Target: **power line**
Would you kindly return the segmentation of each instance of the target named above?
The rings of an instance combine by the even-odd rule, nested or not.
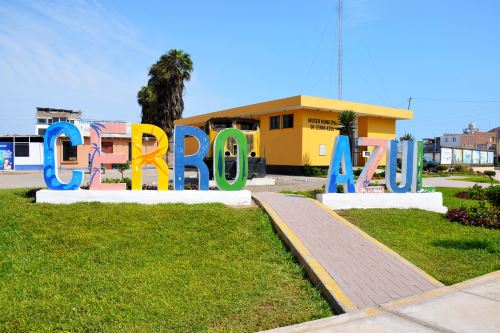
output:
[[[410,99],[415,100],[422,100],[429,101],[442,102],[463,103],[500,103],[500,99],[463,99],[465,100],[449,99],[430,98],[420,97],[410,97]]]

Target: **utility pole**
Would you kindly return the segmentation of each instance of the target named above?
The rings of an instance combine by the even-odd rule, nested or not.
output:
[[[342,0],[338,0],[338,100],[342,100],[342,52],[343,54],[342,45],[343,26],[342,19]]]

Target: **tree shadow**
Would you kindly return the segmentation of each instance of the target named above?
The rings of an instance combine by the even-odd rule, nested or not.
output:
[[[24,198],[30,199],[31,204],[36,202],[36,192],[44,188],[30,188],[28,189],[22,189],[24,190],[20,193],[16,193],[16,195],[21,197]]]
[[[489,240],[481,239],[472,240],[466,239],[457,240],[451,239],[442,239],[438,240],[432,242],[431,244],[438,247],[453,249],[464,250],[473,250],[475,249],[484,250],[490,253],[500,252],[500,245],[495,242]]]

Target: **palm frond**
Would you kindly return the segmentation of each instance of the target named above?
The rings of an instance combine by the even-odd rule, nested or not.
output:
[[[99,122],[94,122],[90,124],[90,127],[94,130],[95,130],[99,138],[102,131],[102,130],[106,128],[106,125],[103,124]]]

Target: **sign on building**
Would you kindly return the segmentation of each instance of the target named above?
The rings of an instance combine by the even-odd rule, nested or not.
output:
[[[493,164],[494,162],[494,152],[488,152],[487,159],[487,163],[489,164]]]
[[[453,163],[455,164],[459,164],[463,162],[463,155],[462,157],[463,152],[462,149],[453,149]]]
[[[440,164],[447,165],[453,164],[452,163],[452,149],[450,148],[441,148],[441,159]]]
[[[472,164],[472,150],[463,150],[463,163],[468,164]]]
[[[13,143],[11,142],[0,142],[0,171],[4,171],[13,170],[14,168],[14,155],[13,151],[14,151]]]
[[[472,163],[475,164],[480,164],[480,151],[478,151],[474,150],[472,156]]]

